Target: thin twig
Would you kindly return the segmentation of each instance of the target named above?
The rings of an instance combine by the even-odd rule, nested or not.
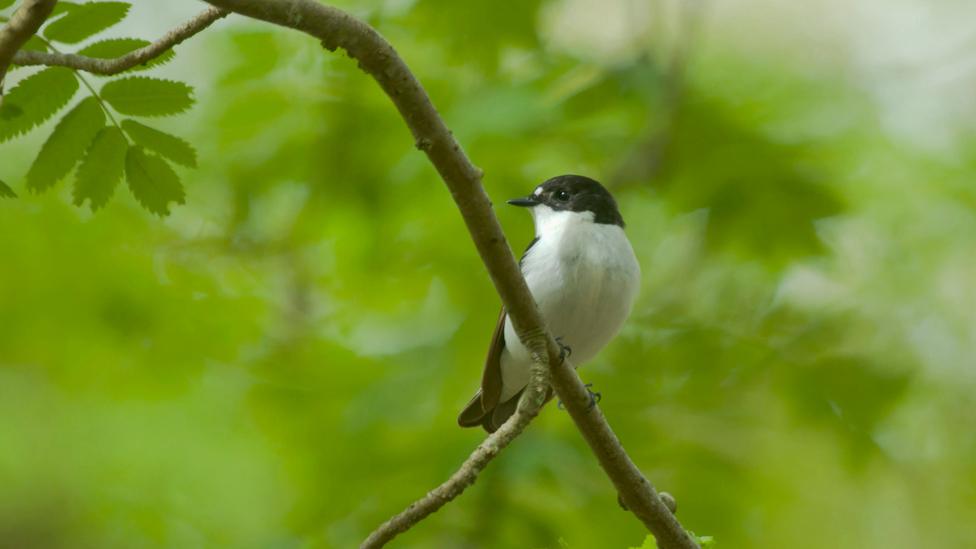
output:
[[[310,0],[205,0],[210,4],[250,17],[299,30],[317,37],[329,51],[341,48],[375,79],[393,102],[413,134],[416,146],[425,152],[448,187],[521,341],[531,352],[537,369],[548,362],[554,388],[629,509],[646,525],[664,549],[698,547],[626,454],[597,406],[590,407],[588,392],[571,366],[559,360],[559,348],[549,333],[522,275],[481,183],[482,172],[471,163],[436,111],[425,91],[393,48],[375,29],[339,10]],[[373,547],[379,547],[398,533],[405,531],[458,494],[502,447],[490,446],[494,451],[476,452],[470,467],[457,473],[446,483],[433,491],[437,494],[423,498],[406,511],[381,527]],[[513,439],[531,418],[525,414],[526,398],[518,403],[523,412],[503,426]],[[534,380],[533,393],[540,389]],[[494,445],[502,440],[489,438]]]
[[[182,42],[205,29],[219,19],[226,16],[229,12],[216,8],[209,8],[190,20],[167,33],[157,41],[117,58],[103,59],[88,57],[80,55],[37,51],[18,51],[13,58],[14,63],[21,66],[38,65],[61,66],[101,75],[113,75],[143,64],[165,53]]]
[[[15,55],[26,42],[34,35],[50,14],[56,4],[56,0],[25,0],[18,8],[8,22],[0,31],[0,97],[2,97],[3,83],[7,71]]]
[[[545,401],[549,380],[548,366],[543,359],[533,367],[533,377],[528,390],[524,392],[515,413],[497,430],[491,434],[479,445],[450,478],[380,526],[361,544],[360,549],[373,549],[381,547],[458,496],[469,486],[473,484],[482,470],[506,447],[512,442],[537,415]]]

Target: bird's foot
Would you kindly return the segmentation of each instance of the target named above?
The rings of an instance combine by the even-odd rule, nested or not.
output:
[[[555,342],[559,345],[560,349],[560,361],[563,362],[572,355],[572,348],[569,346],[563,343],[561,336],[555,338]]]
[[[593,384],[588,382],[585,386],[589,397],[589,401],[588,410],[593,408],[598,403],[602,400],[602,393],[592,391],[591,388]],[[558,399],[557,404],[558,409],[566,409],[562,401]]]
[[[588,409],[592,409],[598,403],[602,400],[602,393],[593,391],[591,388],[593,385],[593,383],[586,383],[585,387],[589,396],[589,405]]]

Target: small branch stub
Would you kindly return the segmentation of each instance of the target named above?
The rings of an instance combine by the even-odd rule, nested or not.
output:
[[[423,137],[416,140],[415,145],[417,149],[425,152],[429,151],[433,145],[432,141],[430,139]]]

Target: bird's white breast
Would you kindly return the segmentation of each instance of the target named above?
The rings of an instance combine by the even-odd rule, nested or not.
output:
[[[546,206],[539,206],[533,209],[539,239],[523,258],[522,271],[551,333],[572,349],[571,362],[576,365],[591,360],[616,334],[629,314],[639,286],[640,270],[631,246],[622,228],[616,225],[593,223],[593,213],[585,212],[555,211]],[[519,342],[510,321],[505,326],[506,351],[501,360],[503,384],[502,402],[515,395],[527,382],[530,359],[526,350]]]

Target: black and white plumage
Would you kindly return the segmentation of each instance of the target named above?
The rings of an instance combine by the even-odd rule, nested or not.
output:
[[[510,200],[509,204],[530,208],[535,224],[536,236],[520,261],[521,270],[552,334],[571,350],[570,360],[574,366],[592,359],[617,333],[628,316],[639,287],[640,269],[632,248],[624,232],[624,223],[614,199],[602,185],[589,178],[576,175],[563,175],[549,180],[538,186],[529,197]],[[491,433],[514,413],[519,396],[528,382],[531,359],[527,350],[518,339],[511,322],[502,310],[489,349],[480,389],[459,416],[458,423],[463,427],[482,426]]]

